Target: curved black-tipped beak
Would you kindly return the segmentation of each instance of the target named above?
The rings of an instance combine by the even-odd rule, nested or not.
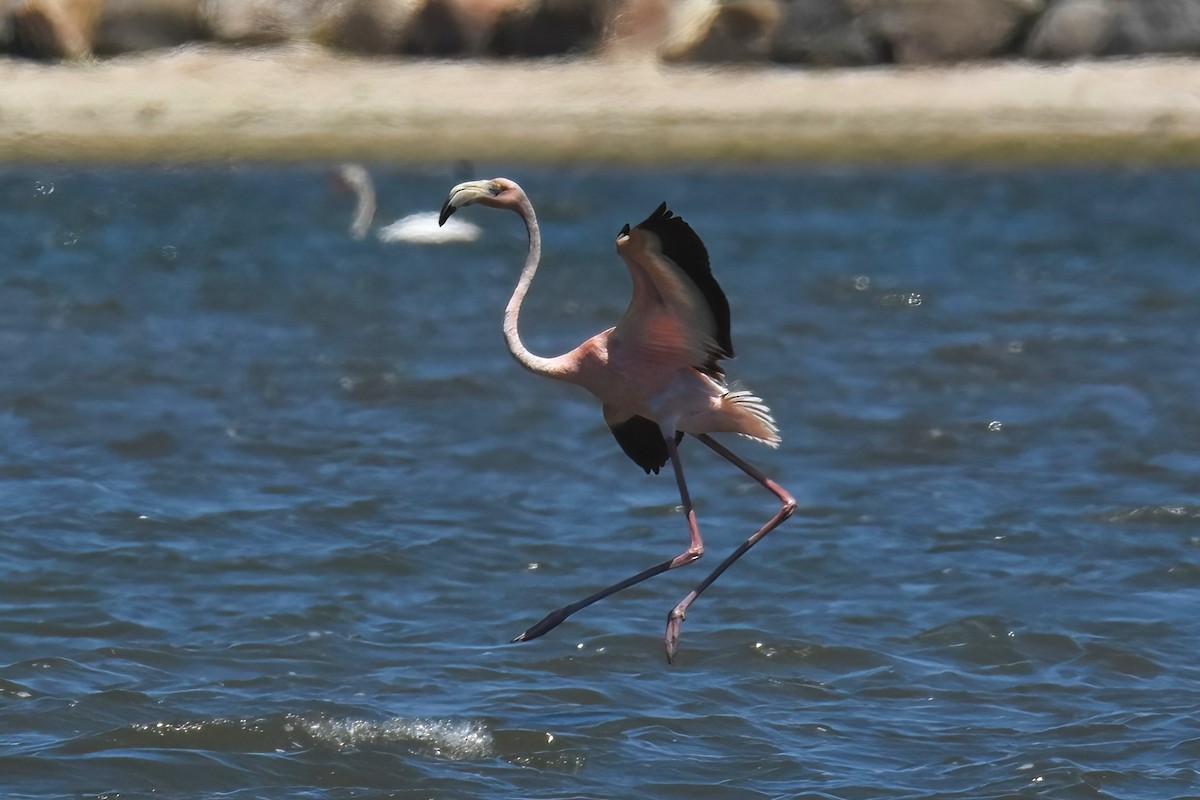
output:
[[[470,181],[456,185],[451,189],[442,207],[439,217],[439,226],[443,226],[450,216],[460,208],[495,197],[497,190],[495,184],[491,181]]]

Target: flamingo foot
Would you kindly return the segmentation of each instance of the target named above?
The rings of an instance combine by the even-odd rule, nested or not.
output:
[[[662,644],[666,644],[667,654],[667,663],[674,663],[674,658],[679,650],[679,631],[683,626],[684,619],[688,618],[688,607],[692,599],[692,595],[688,595],[684,601],[671,609],[671,613],[667,615],[667,629],[666,636],[662,637]]]

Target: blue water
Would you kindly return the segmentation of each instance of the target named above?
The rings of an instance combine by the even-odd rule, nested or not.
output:
[[[481,208],[461,212],[486,230],[475,244],[422,246],[350,240],[351,198],[331,190],[328,167],[171,169],[0,168],[0,791],[5,798],[963,798],[1200,798],[1200,239],[1198,170],[818,169],[660,172],[484,166],[522,181],[539,209],[546,238],[545,262],[526,307],[523,334],[533,350],[553,355],[613,323],[626,306],[629,283],[612,238],[665,199],[700,232],[733,309],[733,377],[768,400],[785,435],[780,450],[727,441],[796,494],[801,510],[718,581],[688,614],[677,664],[665,664],[661,639],[666,612],[724,555],[778,508],[772,496],[693,441],[680,449],[710,555],[584,611],[541,640],[513,646],[507,640],[550,610],[683,550],[688,539],[670,472],[648,477],[620,452],[588,395],[523,373],[505,352],[499,321],[524,253],[523,229],[513,216]],[[383,221],[438,206],[458,174],[374,165]]]

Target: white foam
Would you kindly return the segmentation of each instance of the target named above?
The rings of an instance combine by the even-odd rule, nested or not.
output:
[[[460,720],[413,718],[394,718],[390,720],[378,721],[351,719],[333,719],[305,720],[302,724],[307,733],[317,742],[341,749],[348,749],[390,743],[415,742],[432,748],[437,755],[453,759],[483,758],[492,754],[492,736],[483,723],[477,720],[464,721]]]

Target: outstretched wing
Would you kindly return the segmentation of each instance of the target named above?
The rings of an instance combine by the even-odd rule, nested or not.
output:
[[[701,239],[683,219],[673,214],[664,203],[645,220],[632,229],[626,224],[617,239],[617,249],[629,269],[633,284],[632,300],[610,337],[610,342],[632,346],[651,354],[664,365],[691,366],[719,379],[723,377],[720,359],[734,356],[730,333],[730,312],[727,299],[712,274],[707,251]]]

